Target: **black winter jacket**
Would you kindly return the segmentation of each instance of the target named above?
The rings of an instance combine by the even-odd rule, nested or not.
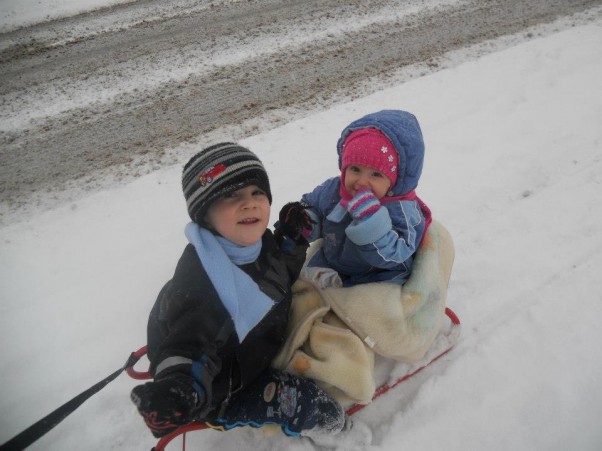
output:
[[[266,230],[262,238],[262,248],[259,256],[255,262],[240,266],[274,302],[274,306],[240,343],[231,318],[219,297],[192,245],[186,247],[177,265],[174,276],[161,290],[149,317],[147,333],[148,337],[148,355],[155,380],[167,377],[174,372],[191,376],[203,387],[206,397],[206,403],[201,414],[201,418],[210,419],[219,415],[228,404],[229,400],[250,383],[269,366],[285,339],[291,296],[291,286],[298,276],[305,257],[306,246],[298,246],[292,256],[281,252],[271,231]]]

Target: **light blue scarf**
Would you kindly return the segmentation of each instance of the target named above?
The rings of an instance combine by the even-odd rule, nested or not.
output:
[[[224,238],[216,236],[206,229],[202,228],[197,224],[190,222],[185,229],[185,234],[189,241],[195,248],[202,263],[223,304],[233,320],[238,338],[241,343],[248,333],[256,326],[272,307],[274,303],[272,299],[262,292],[255,281],[247,274],[237,266],[255,261],[259,255],[262,245],[261,240],[250,246],[239,246]]]

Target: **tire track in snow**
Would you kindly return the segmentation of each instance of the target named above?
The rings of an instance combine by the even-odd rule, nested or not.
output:
[[[91,189],[111,183],[116,176],[131,177],[175,160],[166,151],[186,142],[196,142],[201,136],[254,119],[256,128],[241,130],[230,139],[240,139],[247,134],[263,131],[312,110],[327,108],[340,99],[366,94],[359,89],[368,80],[418,62],[428,62],[449,51],[508,34],[517,33],[525,28],[590,8],[599,2],[586,0],[458,2],[408,14],[383,14],[397,2],[382,0],[366,6],[361,2],[314,1],[302,2],[272,0],[267,2],[245,2],[192,14],[100,34],[61,46],[34,48],[31,55],[14,54],[0,64],[0,106],[8,115],[19,110],[18,92],[36,92],[44,100],[46,89],[54,89],[57,96],[46,97],[50,103],[64,90],[74,95],[105,86],[107,97],[90,104],[73,97],[73,109],[0,132],[0,197],[2,204],[0,212],[27,209],[33,195],[46,192],[59,192],[69,186],[88,183]],[[274,37],[295,37],[300,40],[292,45],[258,50],[254,58],[223,60],[223,64],[200,70],[198,65],[179,67],[182,62],[219,56],[242,45],[252,46],[272,41]],[[112,92],[112,83],[133,79],[131,90]],[[179,68],[172,73],[152,80],[168,64]],[[338,21],[349,23],[333,32],[326,31]],[[312,39],[297,38],[300,28]],[[177,70],[182,70],[180,79],[173,79]],[[407,2],[408,7],[415,7],[416,2]],[[143,79],[148,70],[150,79]]]

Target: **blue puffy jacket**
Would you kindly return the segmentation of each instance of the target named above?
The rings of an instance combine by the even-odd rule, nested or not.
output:
[[[313,230],[310,240],[324,238],[322,249],[311,258],[310,266],[334,268],[339,274],[345,286],[378,281],[386,281],[403,284],[410,275],[413,258],[430,220],[430,211],[414,194],[421,174],[424,157],[424,143],[418,122],[412,114],[398,110],[384,110],[363,117],[353,122],[344,129],[337,145],[340,169],[342,144],[349,133],[355,130],[369,127],[378,129],[390,139],[399,155],[398,179],[392,189],[393,196],[381,199],[381,208],[373,215],[360,220],[353,220],[342,205],[339,193],[340,176],[329,179],[302,197],[302,201],[312,206],[310,213],[317,223]]]

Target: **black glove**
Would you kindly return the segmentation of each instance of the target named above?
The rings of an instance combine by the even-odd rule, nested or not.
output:
[[[311,206],[300,202],[290,202],[283,206],[279,214],[279,220],[275,227],[277,233],[289,237],[297,244],[307,244],[307,239],[311,234],[313,226],[316,222],[312,219],[306,210]]]
[[[171,377],[137,386],[132,390],[130,398],[137,407],[146,424],[156,438],[160,438],[174,431],[179,427],[193,422],[205,402],[205,396],[201,387],[198,392],[193,386],[194,378],[181,375],[175,377]]]

